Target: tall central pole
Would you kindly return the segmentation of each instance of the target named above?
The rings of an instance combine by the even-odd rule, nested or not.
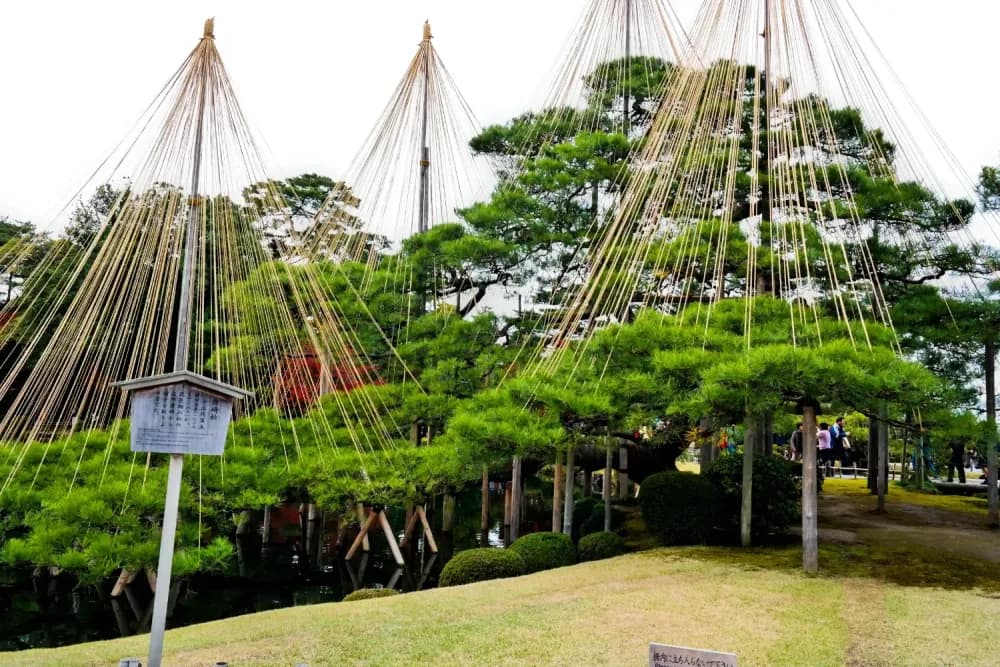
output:
[[[418,233],[423,233],[429,230],[429,181],[430,149],[428,145],[428,128],[430,84],[431,46],[432,33],[430,23],[425,21],[422,46],[422,58],[424,79],[422,109],[421,145],[422,149],[420,164],[420,187]]]
[[[207,52],[213,46],[205,40],[214,40],[214,20],[209,18],[205,24],[199,56],[194,64],[195,74],[201,80],[196,107],[196,124],[189,207],[185,231],[185,245],[182,260],[181,288],[175,337],[175,352],[173,368],[175,372],[188,370],[195,275],[200,227],[200,212],[199,189],[207,79]],[[163,519],[150,640],[149,667],[160,667],[162,656],[168,604],[171,587],[171,579],[179,501],[184,461],[182,454],[170,454],[164,515]]]
[[[625,81],[623,101],[623,126],[625,135],[628,136],[630,129],[630,107],[631,101],[630,97],[631,75],[631,34],[632,12],[632,0],[625,0],[625,51],[624,55],[625,69]]]

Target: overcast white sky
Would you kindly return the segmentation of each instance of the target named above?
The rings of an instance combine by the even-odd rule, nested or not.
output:
[[[85,181],[100,159],[115,145],[198,40],[204,18],[215,15],[217,43],[252,125],[268,147],[273,176],[283,177],[311,171],[337,176],[346,168],[412,57],[426,17],[432,21],[438,49],[482,123],[501,122],[533,104],[586,0],[285,0],[174,0],[164,3],[117,0],[82,2],[31,1],[0,4],[0,214],[47,225]],[[995,84],[1000,3],[993,0],[852,0],[911,93],[968,172],[975,173],[983,164],[1000,162],[1000,87]],[[699,0],[673,0],[676,10],[690,25]]]

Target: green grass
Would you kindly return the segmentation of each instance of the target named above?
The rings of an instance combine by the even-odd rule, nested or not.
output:
[[[735,549],[662,549],[521,577],[375,600],[273,611],[171,631],[167,635],[165,665],[208,665],[224,659],[234,665],[438,665],[646,665],[648,642],[655,641],[737,652],[741,665],[991,664],[990,651],[1000,599],[982,591],[900,586],[872,576],[864,569],[843,566],[866,557],[864,551],[836,555],[824,548],[824,576],[808,578],[797,572],[797,549],[740,551]],[[3,665],[110,665],[122,657],[145,655],[146,636],[47,650],[0,655]]]
[[[893,482],[889,488],[888,503],[902,503],[940,510],[951,511],[975,515],[981,518],[985,516],[987,509],[987,499],[983,497],[977,497],[923,493],[906,489]],[[859,480],[839,478],[829,478],[824,480],[824,493],[861,498],[872,498],[864,480]]]

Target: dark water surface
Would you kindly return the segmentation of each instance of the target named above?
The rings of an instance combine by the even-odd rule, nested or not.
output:
[[[503,493],[498,489],[491,495],[489,531],[484,536],[480,529],[481,496],[478,489],[465,491],[456,498],[454,531],[447,535],[440,530],[440,498],[431,519],[440,553],[434,556],[421,538],[404,551],[406,567],[398,568],[381,533],[371,535],[371,553],[358,555],[348,564],[343,557],[355,533],[350,533],[338,551],[332,535],[325,533],[317,562],[306,568],[293,541],[263,547],[259,532],[243,539],[241,546],[244,554],[243,577],[236,562],[225,575],[197,575],[178,583],[174,608],[167,625],[173,628],[267,610],[339,601],[357,588],[392,587],[403,592],[434,588],[444,563],[457,551],[480,546],[503,547]],[[0,570],[0,651],[63,646],[148,632],[153,594],[141,574],[118,599],[109,597],[115,579],[105,581],[100,588],[80,584],[69,575],[33,577],[30,570]],[[526,479],[525,532],[549,529],[551,486],[543,488],[537,480]],[[394,510],[389,516],[398,540],[405,525],[404,512]]]

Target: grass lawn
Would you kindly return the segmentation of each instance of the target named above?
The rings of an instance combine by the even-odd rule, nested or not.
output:
[[[871,576],[823,576],[808,579],[797,572],[797,548],[749,551],[718,548],[660,549],[518,578],[368,601],[286,609],[180,629],[167,634],[165,665],[211,665],[223,659],[233,665],[440,665],[646,665],[648,641],[666,642],[736,652],[742,665],[835,665],[994,664],[989,655],[1000,615],[1000,597],[977,589],[951,590],[927,586],[905,587]],[[61,648],[0,655],[0,665],[114,665],[119,658],[145,655],[147,636]],[[844,555],[823,547],[827,572],[843,572]]]
[[[891,481],[887,498],[890,504],[900,503],[922,507],[971,514],[984,520],[987,512],[987,500],[985,496],[980,497],[921,493],[904,488]],[[861,498],[871,498],[865,481],[837,477],[824,479],[824,491],[839,496],[851,496]]]

